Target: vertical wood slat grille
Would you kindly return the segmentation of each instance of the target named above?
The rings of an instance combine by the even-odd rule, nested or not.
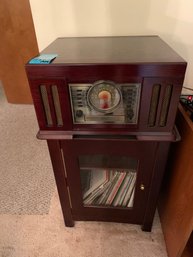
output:
[[[166,126],[168,114],[170,101],[172,93],[172,87],[173,89],[172,85],[168,85],[165,90],[164,96],[163,99],[161,113],[160,115],[159,126],[164,127],[162,126]]]
[[[43,104],[45,114],[46,118],[47,126],[53,126],[53,123],[51,113],[49,102],[48,97],[47,90],[45,85],[40,85],[40,91]]]
[[[46,120],[46,126],[48,126],[50,127],[55,125],[59,127],[63,126],[63,122],[61,109],[59,95],[57,85],[40,85],[40,93],[44,111],[44,113]],[[50,92],[51,96],[51,98],[49,98],[49,93],[47,92]]]
[[[160,91],[161,86],[158,84],[157,84],[153,86],[151,98],[150,107],[149,115],[148,120],[148,126],[151,127],[155,126],[157,114],[157,110],[159,101]]]
[[[58,126],[63,126],[63,122],[60,103],[59,97],[58,90],[56,85],[54,85],[50,88],[52,89],[52,94],[54,105],[56,115],[57,123]]]

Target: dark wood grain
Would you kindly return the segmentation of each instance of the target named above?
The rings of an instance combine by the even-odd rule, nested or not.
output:
[[[65,172],[65,168],[60,149],[60,145],[59,141],[53,140],[54,141],[47,140],[47,142],[53,167],[53,169],[57,186],[61,204],[62,209],[65,223],[66,226],[70,227],[74,226],[74,222],[72,218],[72,211],[70,203],[70,198],[67,187]]]
[[[58,57],[53,61],[53,64],[68,64],[72,63],[73,64],[110,63],[150,63],[155,62],[162,63],[181,62],[183,63],[184,61],[179,55],[162,40],[157,36],[125,36],[120,37],[90,37],[60,38],[56,39],[54,43],[47,47],[42,53],[57,53]]]
[[[151,177],[153,172],[154,160],[156,152],[157,142],[145,142],[124,140],[116,140],[118,141],[101,139],[95,141],[91,139],[87,140],[83,139],[65,140],[61,141],[63,152],[64,152],[66,168],[68,172],[68,179],[72,202],[72,214],[75,220],[101,220],[142,224],[144,218],[148,195]],[[82,194],[80,179],[80,169],[78,161],[78,157],[81,155],[97,155],[100,154],[113,157],[114,156],[129,156],[127,157],[136,159],[138,163],[137,178],[135,193],[135,200],[133,209],[117,208],[107,208],[103,207],[97,208],[83,207]],[[140,184],[144,184],[145,190],[141,192],[140,188]],[[151,222],[153,221],[153,215],[150,216]],[[155,209],[154,205],[151,210]],[[150,154],[151,158],[147,158]]]
[[[159,37],[155,36],[148,37],[144,36],[140,37],[116,37],[82,38],[60,38],[53,42],[43,53],[58,53],[59,55],[51,64],[45,65],[27,64],[26,69],[28,76],[37,116],[41,130],[76,131],[84,131],[89,130],[94,132],[101,131],[108,131],[113,130],[119,133],[122,131],[129,132],[163,132],[172,132],[178,103],[186,68],[186,62],[165,43]],[[73,124],[70,103],[68,83],[93,83],[98,80],[110,80],[116,83],[141,83],[141,94],[139,116],[138,124]],[[64,122],[63,126],[58,127],[54,121],[53,126],[47,126],[44,115],[39,87],[42,83],[50,93],[50,85],[56,85],[59,92],[62,115]],[[156,124],[152,127],[148,126],[148,119],[152,89],[155,84],[161,85],[161,90]],[[167,121],[166,125],[161,127],[158,121],[160,116],[165,89],[168,85],[172,85],[172,95],[168,112]],[[53,108],[53,102],[51,97],[49,97],[52,118],[55,120],[55,116]],[[106,45],[106,51],[103,50]],[[89,62],[84,61],[89,59]],[[95,55],[98,59],[96,61]]]
[[[102,78],[104,80],[112,80],[116,82],[129,82],[138,80],[144,77],[152,77],[179,78],[183,79],[186,68],[186,63],[160,63],[162,64],[154,63],[147,63],[125,64],[100,64],[93,63],[89,64],[73,64],[75,65],[67,64],[54,64],[44,65],[40,64],[38,65],[26,64],[26,68],[29,78],[40,78],[45,77],[45,73],[47,78],[51,78],[55,77],[68,79],[68,82],[73,83],[81,83],[90,82],[92,83]]]
[[[193,150],[193,124],[185,111],[184,111],[182,106],[179,106],[179,111],[176,122],[179,130],[181,134],[182,140],[176,144],[173,144],[172,151],[170,156],[170,160],[167,172],[169,176],[166,177],[167,179],[163,185],[161,202],[159,210],[160,210],[160,216],[164,235],[167,249],[169,257],[181,257],[193,229],[193,207],[192,203],[193,199],[193,172],[192,174],[193,160],[192,156]],[[191,252],[193,254],[193,247]]]
[[[143,222],[142,229],[145,231],[151,231],[153,218],[155,213],[156,208],[159,194],[162,181],[165,169],[165,167],[167,160],[170,143],[168,142],[160,142],[157,146],[156,152],[156,156],[154,159],[154,166],[153,173],[151,177],[151,184],[149,187],[149,193],[148,200],[146,204],[146,209]]]

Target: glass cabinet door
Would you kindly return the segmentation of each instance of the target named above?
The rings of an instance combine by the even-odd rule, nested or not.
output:
[[[66,175],[68,187],[72,208],[72,214],[75,220],[101,220],[131,222],[139,224],[143,220],[148,196],[149,188],[151,181],[151,175],[153,170],[157,144],[154,142],[146,142],[135,140],[107,140],[98,138],[96,139],[90,139],[74,138],[76,139],[62,141],[62,150],[64,162],[66,169]]]
[[[82,194],[83,202],[84,206],[99,206],[118,207],[129,208],[133,207],[134,196],[135,192],[136,177],[137,177],[138,160],[127,156],[97,155],[80,155],[78,158],[79,162],[81,183]]]

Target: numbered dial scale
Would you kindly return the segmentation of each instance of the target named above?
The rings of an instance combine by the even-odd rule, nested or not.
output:
[[[92,84],[69,84],[73,121],[76,124],[105,124],[103,123],[135,124],[137,123],[139,107],[140,90],[141,88],[140,84],[133,83],[135,84],[128,83],[120,84],[116,84],[110,81],[98,81]]]
[[[110,113],[118,107],[121,101],[121,96],[122,98],[121,92],[119,89],[114,83],[110,82],[97,82],[93,84],[93,85],[89,90],[87,96],[87,100],[91,108],[92,110],[92,108],[99,112],[106,113]]]

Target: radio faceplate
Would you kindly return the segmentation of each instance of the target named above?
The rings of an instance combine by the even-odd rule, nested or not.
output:
[[[124,83],[116,84],[110,81],[98,81],[93,84],[86,84],[88,83],[80,84],[69,84],[70,97],[71,101],[72,116],[74,124],[106,124],[104,123],[113,124],[137,124],[138,120],[139,107],[141,88],[141,84],[137,83]]]

